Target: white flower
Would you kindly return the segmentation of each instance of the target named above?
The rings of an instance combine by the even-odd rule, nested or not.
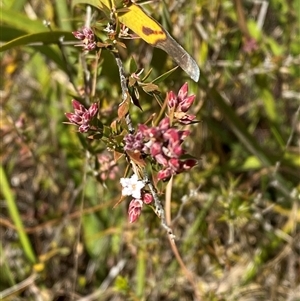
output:
[[[135,174],[134,174],[130,177],[132,178],[122,178],[121,177],[120,182],[123,188],[122,190],[122,194],[123,196],[128,195],[126,196],[131,196],[136,199],[140,199],[141,197],[141,190],[145,185],[143,182],[138,180],[138,176]]]
[[[114,30],[112,25],[109,23],[108,23],[105,29],[104,30],[104,31],[109,33],[110,34],[116,33],[115,32],[115,30]]]

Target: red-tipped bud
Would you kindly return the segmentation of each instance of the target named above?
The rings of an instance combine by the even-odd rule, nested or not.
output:
[[[191,169],[193,167],[197,164],[197,160],[193,159],[188,159],[182,162],[182,167],[185,171]]]
[[[164,170],[159,171],[157,176],[158,178],[158,180],[166,180],[170,178],[172,174],[170,169],[169,168]]]
[[[72,105],[74,109],[74,113],[65,113],[65,115],[69,120],[72,124],[79,126],[79,132],[83,133],[86,132],[90,129],[90,124],[93,118],[97,113],[98,111],[98,107],[97,103],[92,104],[89,109],[87,109],[79,102],[73,99],[72,101]]]
[[[148,193],[144,193],[142,196],[142,199],[145,204],[149,204],[153,201],[153,197],[152,194]]]
[[[97,103],[93,103],[88,110],[89,113],[91,118],[95,116],[97,114],[98,110],[98,105]]]
[[[171,108],[176,107],[178,104],[178,102],[176,94],[172,91],[171,90],[168,94],[168,106]]]
[[[151,156],[154,157],[159,154],[160,154],[162,150],[162,146],[161,143],[157,142],[155,142],[151,145],[150,152]]]
[[[139,199],[134,199],[130,202],[128,211],[129,221],[130,223],[134,223],[139,217],[140,216],[143,204],[143,202]]]
[[[170,121],[168,117],[163,118],[160,122],[158,127],[160,129],[158,130],[165,131],[170,128]]]
[[[164,166],[167,166],[168,165],[168,161],[166,157],[162,154],[159,154],[155,156],[156,161],[160,164]]]
[[[195,99],[195,95],[191,95],[187,97],[183,100],[183,101],[179,103],[178,110],[179,111],[183,112],[187,112],[189,108],[190,108],[193,103]]]
[[[179,102],[183,101],[186,97],[188,93],[188,85],[186,82],[180,89],[178,93],[178,96]]]

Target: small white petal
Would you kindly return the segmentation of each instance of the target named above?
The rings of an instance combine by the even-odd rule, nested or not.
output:
[[[138,176],[135,174],[134,174],[130,177],[132,178],[122,178],[121,177],[120,182],[123,188],[122,190],[122,194],[123,196],[127,195],[127,196],[131,195],[132,196],[136,199],[140,199],[141,197],[141,190],[145,185],[143,182],[138,180]]]
[[[138,176],[135,174],[133,174],[130,179],[132,182],[138,182]]]

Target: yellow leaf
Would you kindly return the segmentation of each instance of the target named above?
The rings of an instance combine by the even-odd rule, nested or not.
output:
[[[197,64],[193,58],[187,53],[183,47],[179,45],[163,27],[157,21],[152,18],[139,6],[133,3],[132,3],[125,7],[127,8],[117,12],[117,19],[123,24],[134,32],[145,41],[149,44],[155,47],[159,48],[163,50],[171,56],[175,61],[195,82],[198,82],[200,75],[200,70]],[[112,4],[110,0],[99,0],[103,5],[111,9],[112,9]]]

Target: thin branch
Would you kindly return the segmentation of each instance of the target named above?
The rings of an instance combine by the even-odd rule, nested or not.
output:
[[[90,103],[90,96],[93,90],[91,76],[90,70],[88,68],[87,63],[85,59],[85,54],[83,51],[81,55],[81,60],[84,73],[84,83],[85,95],[85,99],[87,103]],[[86,11],[85,22],[85,26],[86,28],[90,28],[91,26],[91,15],[92,11],[91,6],[87,6]]]
[[[170,240],[173,241],[175,240],[175,236],[173,233],[172,229],[168,226],[165,215],[165,211],[161,202],[152,183],[149,179],[148,173],[145,169],[143,172],[143,179],[146,184],[147,182],[147,184],[154,199],[155,209],[155,211],[157,215],[161,220],[161,224],[163,228],[167,231]]]
[[[251,37],[247,24],[245,15],[242,2],[241,0],[234,0],[234,2],[236,10],[237,20],[239,28],[242,33],[246,39],[250,39]]]
[[[128,91],[126,79],[125,72],[122,61],[117,53],[114,52],[115,59],[118,67],[120,79],[121,86],[122,92],[122,101],[124,102],[126,101],[129,94]],[[134,127],[133,127],[131,118],[128,112],[125,117],[126,123],[128,127],[128,129],[130,133],[134,133]]]
[[[121,259],[116,265],[112,267],[108,275],[104,281],[102,283],[98,289],[91,294],[79,299],[78,301],[86,301],[99,300],[99,298],[107,289],[114,279],[118,276],[125,266],[127,260]]]
[[[262,30],[266,17],[267,12],[269,4],[269,2],[267,1],[261,1],[261,7],[260,11],[258,15],[257,22],[257,27],[261,30]]]
[[[5,299],[3,298],[7,298],[10,296],[14,295],[18,292],[20,292],[24,290],[28,287],[32,285],[36,280],[38,278],[38,274],[34,273],[33,274],[29,276],[29,277],[17,284],[11,287],[0,292],[0,299],[3,300]]]
[[[176,244],[175,240],[170,237],[172,236],[169,236],[169,240],[171,245],[172,250],[186,278],[193,288],[195,296],[195,300],[199,301],[202,299],[201,298],[197,284],[195,275],[187,268],[180,254]],[[173,179],[172,177],[167,186],[166,193],[166,211],[167,209],[166,222],[171,225],[171,209],[172,189]]]
[[[82,219],[83,215],[83,214],[81,214],[79,218],[78,224],[77,227],[77,235],[75,244],[74,249],[74,267],[73,271],[74,275],[72,286],[72,292],[76,291],[77,276],[78,264],[78,260],[79,256],[78,255],[81,236]],[[83,176],[82,182],[83,184],[84,189],[86,186],[87,176],[87,172],[88,158],[89,154],[87,150],[86,152]],[[80,207],[79,211],[82,213],[83,212],[84,208],[85,193],[85,189],[82,190],[82,191],[80,203]],[[74,300],[74,296],[72,296],[72,300]]]
[[[165,216],[165,212],[161,202],[158,196],[154,186],[150,180],[147,172],[145,168],[142,171],[142,175],[144,183],[147,184],[153,197],[155,206],[155,211],[158,217],[160,218],[162,227],[166,230],[168,234],[170,239],[174,241],[175,237],[172,230],[167,224]],[[127,100],[127,98],[129,95],[128,91],[127,82],[123,65],[123,63],[118,54],[114,52],[116,62],[118,67],[122,92],[122,98],[123,102]],[[125,117],[126,123],[128,127],[128,129],[130,133],[134,133],[135,132],[129,112],[128,112]]]
[[[108,207],[110,207],[117,202],[118,199],[114,199],[109,202],[105,203],[98,204],[94,206],[86,208],[82,211],[78,210],[70,213],[70,211],[73,207],[74,202],[83,187],[81,186],[76,189],[69,189],[74,191],[70,201],[70,208],[64,216],[47,221],[35,226],[31,227],[26,227],[24,232],[31,234],[40,232],[56,224],[60,223],[59,231],[65,227],[67,220],[79,219],[82,215],[86,215],[100,211]],[[0,225],[9,229],[17,230],[16,226],[6,219],[0,217]]]

